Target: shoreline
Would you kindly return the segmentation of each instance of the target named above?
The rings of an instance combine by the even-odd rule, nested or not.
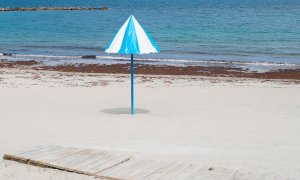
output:
[[[183,66],[161,65],[155,65],[135,63],[135,74],[146,75],[161,75],[184,76],[197,76],[220,77],[249,78],[258,79],[268,79],[291,80],[295,80],[296,83],[300,78],[300,69],[280,69],[271,71],[263,72],[257,72],[246,70],[241,68],[237,68],[217,66]],[[40,62],[33,60],[29,61],[0,61],[0,68],[14,68],[29,69],[41,71],[73,72],[76,73],[89,73],[112,74],[129,74],[130,63],[120,64],[86,64],[82,63],[78,64],[50,65],[46,65]]]

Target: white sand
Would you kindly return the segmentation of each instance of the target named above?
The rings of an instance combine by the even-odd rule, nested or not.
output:
[[[138,114],[133,116],[121,113],[129,111],[129,76],[96,75],[49,72],[42,72],[0,69],[0,154],[39,145],[54,145],[95,148],[133,154],[136,157],[174,161],[185,161],[197,163],[204,167],[227,168],[243,172],[243,176],[237,178],[246,178],[248,173],[264,173],[271,174],[274,179],[280,178],[300,179],[300,85],[287,82],[255,80],[199,77],[195,78],[187,77],[136,77],[136,105]],[[14,162],[0,161],[0,179],[94,179],[87,176],[28,166]]]

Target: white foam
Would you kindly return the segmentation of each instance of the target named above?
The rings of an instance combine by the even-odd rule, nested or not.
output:
[[[296,64],[287,63],[269,62],[260,62],[234,61],[216,60],[204,60],[186,59],[178,59],[160,58],[141,58],[137,57],[133,59],[136,61],[145,61],[164,62],[185,63],[192,63],[196,65],[197,63],[201,63],[220,64],[238,64],[253,65],[262,66],[260,65],[267,66],[296,66]],[[128,60],[129,62],[130,58],[129,57],[117,56],[97,56],[97,58],[102,59],[122,60]]]

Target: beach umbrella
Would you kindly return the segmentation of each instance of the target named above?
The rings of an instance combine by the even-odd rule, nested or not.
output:
[[[140,54],[157,53],[160,51],[159,47],[158,47],[150,36],[143,28],[138,22],[132,14],[126,21],[106,48],[105,52],[110,53],[126,54],[130,54],[131,56],[131,64],[130,68],[131,76],[131,114],[134,114],[134,66],[133,55],[136,54]]]

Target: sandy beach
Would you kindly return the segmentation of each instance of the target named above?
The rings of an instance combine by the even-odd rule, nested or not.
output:
[[[125,1],[121,0],[6,0],[0,2],[0,169],[0,180],[87,180],[98,179],[123,180],[300,180],[300,10],[300,0],[265,0],[257,1],[229,0],[225,1],[213,0],[164,1],[156,0]]]
[[[130,153],[138,158],[197,163],[204,168],[226,169],[230,172],[238,172],[234,179],[256,179],[256,175],[265,175],[274,179],[300,179],[300,142],[299,138],[300,132],[300,86],[298,80],[279,80],[247,78],[200,76],[140,75],[135,76],[136,88],[136,102],[137,114],[133,116],[129,115],[129,106],[130,82],[128,74],[112,74],[50,71],[24,68],[1,67],[0,72],[0,154],[40,145],[54,145],[101,149],[121,153]],[[92,177],[50,169],[44,169],[8,161],[0,161],[0,179],[93,179]],[[231,177],[223,175],[225,180]]]

